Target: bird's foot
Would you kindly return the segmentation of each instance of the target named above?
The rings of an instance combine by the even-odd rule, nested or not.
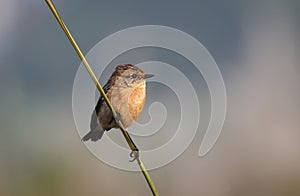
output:
[[[128,162],[132,162],[135,161],[138,157],[139,159],[139,150],[138,149],[134,149],[130,154],[130,157],[133,159]]]
[[[116,115],[115,120],[117,124],[119,124],[121,119],[121,116],[119,112],[116,112]]]

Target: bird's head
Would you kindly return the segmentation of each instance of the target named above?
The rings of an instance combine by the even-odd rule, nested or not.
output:
[[[116,79],[116,81],[115,81],[118,86],[127,87],[136,87],[142,85],[144,85],[146,79],[155,76],[151,74],[145,74],[144,71],[139,68],[138,67],[131,64],[122,64],[124,65],[119,65],[117,66],[113,75],[115,75]]]

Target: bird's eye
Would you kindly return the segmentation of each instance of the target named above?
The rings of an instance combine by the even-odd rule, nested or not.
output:
[[[132,74],[131,76],[132,78],[136,78],[137,76],[137,74]]]

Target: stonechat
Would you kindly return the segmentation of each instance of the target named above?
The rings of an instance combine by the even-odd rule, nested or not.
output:
[[[110,101],[118,116],[118,117],[126,129],[136,121],[141,112],[143,108],[146,97],[146,79],[154,76],[151,74],[146,74],[139,68],[131,64],[124,64],[117,66],[108,81],[104,86],[103,89],[105,93]],[[91,119],[90,127],[90,131],[82,139],[82,141],[87,141],[91,138],[91,141],[96,141],[100,139],[105,131],[108,131],[112,128],[119,128],[112,113],[106,103],[103,97],[100,97],[94,110]]]

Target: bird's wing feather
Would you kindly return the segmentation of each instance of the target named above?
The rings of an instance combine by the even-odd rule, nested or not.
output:
[[[104,98],[100,95],[99,99],[96,106],[95,107],[96,114],[98,115],[99,112],[102,104],[104,100]],[[105,93],[106,95],[109,90],[111,85],[110,86],[111,81],[110,80],[104,85],[103,89]]]

